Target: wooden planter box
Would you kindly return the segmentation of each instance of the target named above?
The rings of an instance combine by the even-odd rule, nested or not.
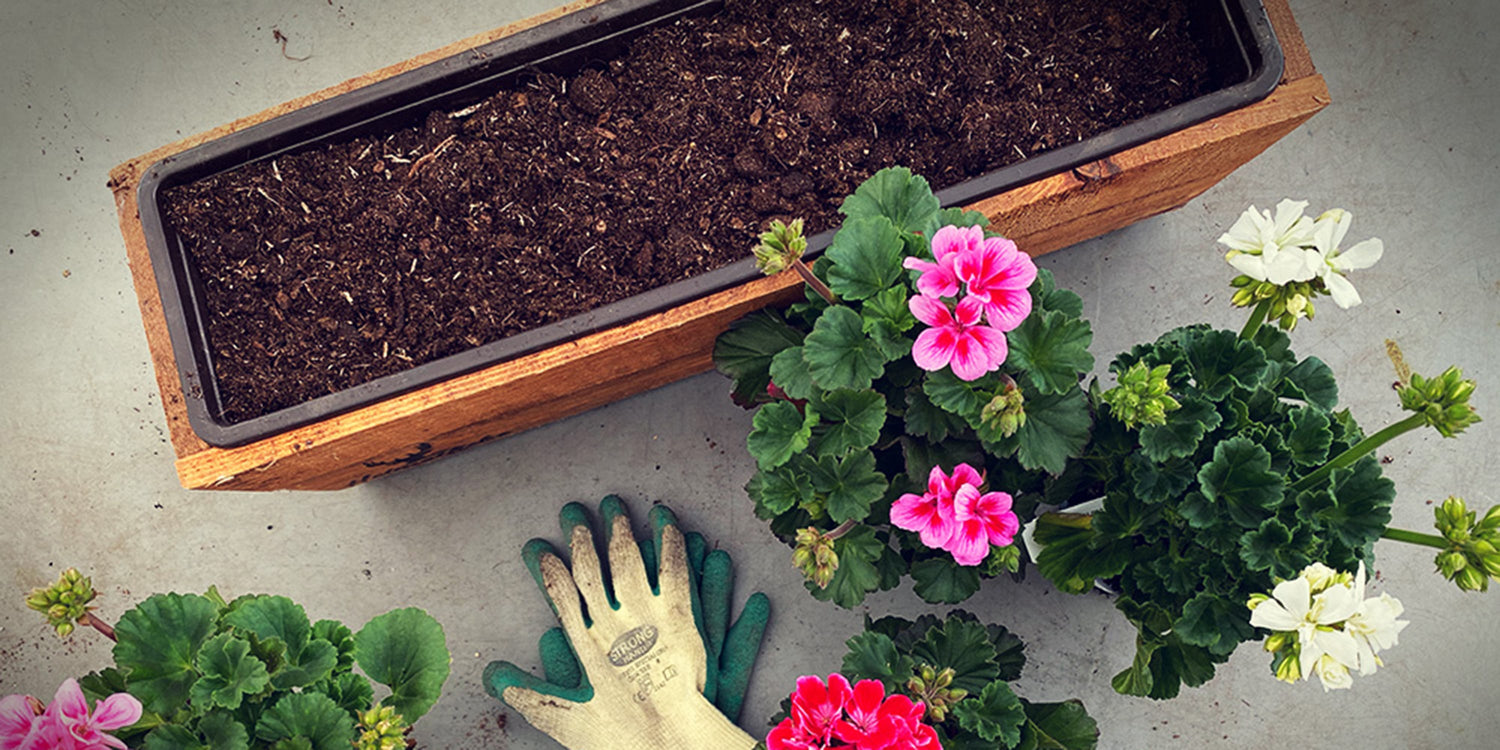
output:
[[[158,289],[137,207],[136,193],[145,170],[158,160],[219,137],[596,4],[600,0],[580,0],[554,11],[479,35],[152,151],[113,168],[110,180],[182,485],[190,489],[339,489],[600,406],[710,369],[713,340],[734,320],[756,309],[793,300],[801,296],[801,282],[792,274],[758,280],[616,327],[234,448],[215,448],[202,441],[190,427]],[[1285,0],[1263,0],[1286,58],[1282,82],[1267,98],[1173,134],[968,206],[989,216],[996,228],[1034,256],[1050,252],[1186,204],[1329,104],[1328,88],[1314,67]]]

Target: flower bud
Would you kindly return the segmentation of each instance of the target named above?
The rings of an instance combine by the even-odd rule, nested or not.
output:
[[[773,221],[769,230],[759,236],[760,243],[752,249],[756,261],[757,268],[766,275],[774,275],[783,271],[799,258],[806,249],[808,243],[803,235],[803,220],[799,218],[787,224],[779,220]]]
[[[1481,557],[1481,566],[1488,575],[1500,579],[1500,555],[1494,554]]]
[[[1435,562],[1440,573],[1448,580],[1453,580],[1457,574],[1467,566],[1467,561],[1463,553],[1456,550],[1451,550],[1440,553],[1436,556]]]
[[[1008,384],[1001,394],[997,395],[981,409],[981,420],[986,423],[995,424],[1003,437],[1010,437],[1026,423],[1026,416],[1024,408],[1025,401],[1023,393],[1013,384]]]
[[[838,557],[833,545],[833,540],[815,528],[809,527],[798,530],[792,558],[793,565],[809,580],[821,589],[827,587],[838,567]]]
[[[1296,683],[1301,677],[1300,661],[1298,655],[1294,653],[1287,653],[1280,663],[1275,666],[1274,672],[1277,679],[1288,683]]]
[[[1483,571],[1472,567],[1465,567],[1457,576],[1455,580],[1460,589],[1466,591],[1487,591],[1488,579]]]
[[[1281,651],[1297,642],[1297,634],[1292,631],[1281,631],[1274,633],[1266,639],[1264,646],[1265,650],[1273,653]]]

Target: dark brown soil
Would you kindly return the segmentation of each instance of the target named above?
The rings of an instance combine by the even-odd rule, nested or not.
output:
[[[746,257],[755,235],[771,218],[805,217],[812,232],[833,226],[841,197],[882,166],[901,164],[927,176],[939,188],[1180,103],[1212,88],[1208,62],[1188,35],[1185,0],[1122,0],[1103,7],[1095,0],[731,0],[722,13],[683,21],[639,39],[625,56],[569,79],[539,74],[468,109],[430,113],[425,126],[287,155],[168,191],[167,219],[186,240],[207,289],[212,341],[227,421],[242,421],[563,318]]]

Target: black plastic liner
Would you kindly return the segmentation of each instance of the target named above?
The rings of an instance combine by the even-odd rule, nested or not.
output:
[[[601,331],[752,280],[759,275],[749,259],[560,321],[236,424],[224,421],[207,326],[210,314],[187,248],[163,219],[162,196],[165,189],[305,147],[420,120],[428,110],[463,106],[487,97],[529,71],[572,74],[591,62],[616,56],[635,37],[687,14],[712,13],[722,0],[611,0],[451,57],[300,109],[164,159],[147,170],[138,189],[138,206],[182,384],[190,426],[199,437],[211,445],[230,448],[595,332]],[[1205,0],[1194,4],[1194,26],[1203,36],[1199,45],[1211,57],[1221,89],[1069,146],[1051,150],[936,192],[943,206],[961,206],[1141,144],[1259,100],[1276,88],[1283,70],[1283,56],[1260,0]],[[809,254],[814,255],[829,245],[832,230],[809,237]]]

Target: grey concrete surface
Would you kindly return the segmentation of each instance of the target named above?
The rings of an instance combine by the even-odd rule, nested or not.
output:
[[[60,680],[107,664],[108,643],[87,636],[59,643],[22,604],[22,594],[72,564],[91,574],[103,593],[100,614],[111,621],[140,598],[157,591],[277,592],[303,603],[311,616],[358,623],[395,606],[424,606],[445,624],[454,661],[444,697],[415,733],[425,748],[555,748],[521,720],[481,692],[478,673],[493,658],[535,664],[535,639],[552,622],[517,557],[527,537],[556,535],[556,511],[563,502],[620,493],[640,509],[661,500],[735,556],[741,592],[767,591],[775,611],[742,723],[757,733],[800,673],[831,671],[865,614],[932,612],[904,587],[849,613],[811,600],[741,490],[754,469],[743,448],[751,417],[728,402],[726,380],[705,375],[338,494],[216,494],[179,489],[106,178],[108,168],[159,145],[545,8],[552,0],[517,2],[260,0],[238,3],[183,3],[166,0],[10,2],[0,32],[0,559],[0,691],[49,695]],[[1317,319],[1295,334],[1295,349],[1324,358],[1340,376],[1343,400],[1367,427],[1390,422],[1398,410],[1381,341],[1396,338],[1419,372],[1458,364],[1481,383],[1474,402],[1489,419],[1456,441],[1418,432],[1386,447],[1400,525],[1426,530],[1433,501],[1458,493],[1480,508],[1500,502],[1500,398],[1500,149],[1493,124],[1499,114],[1500,4],[1480,2],[1297,2],[1292,4],[1335,104],[1284,141],[1181,210],[1049,256],[1041,262],[1085,298],[1101,367],[1114,352],[1178,324],[1202,320],[1237,327],[1244,316],[1227,306],[1229,270],[1212,241],[1250,202],[1265,207],[1288,195],[1354,212],[1353,238],[1383,237],[1386,259],[1353,278],[1366,303],[1346,313],[1325,302]],[[1244,645],[1210,684],[1162,704],[1113,694],[1108,678],[1129,663],[1132,631],[1103,596],[1061,596],[1040,580],[993,583],[966,606],[1017,631],[1030,645],[1022,693],[1039,701],[1080,696],[1101,725],[1101,748],[1242,747],[1482,748],[1499,746],[1500,592],[1464,595],[1434,575],[1429,551],[1383,542],[1374,589],[1399,596],[1411,622],[1380,672],[1337,694],[1272,680],[1264,653]]]

